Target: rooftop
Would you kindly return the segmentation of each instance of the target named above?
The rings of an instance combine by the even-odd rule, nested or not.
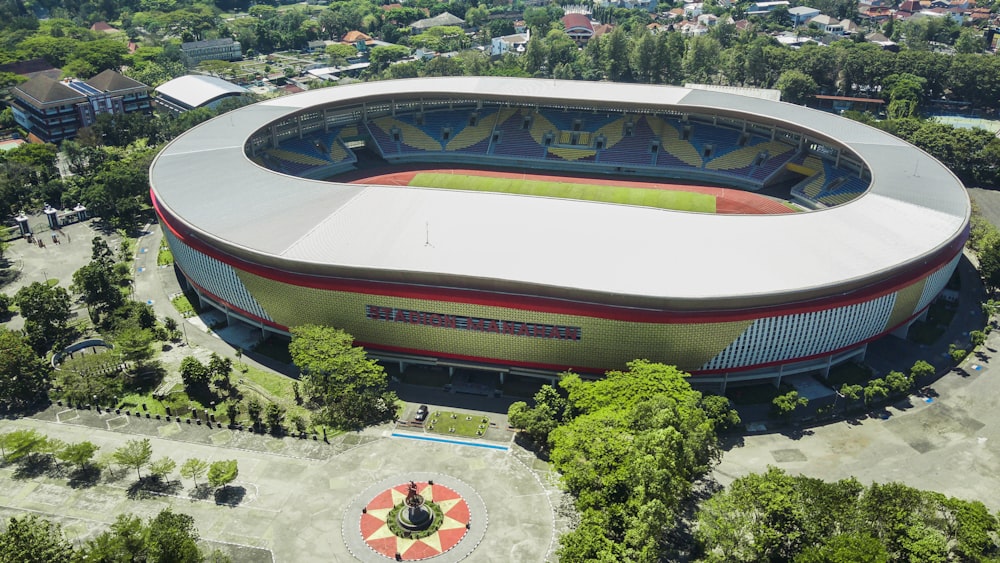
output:
[[[248,260],[320,274],[422,283],[444,280],[461,287],[487,287],[536,294],[558,287],[560,294],[684,308],[711,302],[733,304],[777,295],[800,299],[837,295],[878,275],[917,265],[963,236],[971,208],[964,187],[950,171],[927,154],[886,133],[860,123],[796,105],[714,91],[672,87],[485,77],[463,77],[384,81],[317,90],[255,104],[208,121],[174,140],[156,157],[149,176],[157,205],[197,236]],[[313,107],[355,105],[364,102],[434,98],[534,104],[598,106],[635,111],[674,110],[740,118],[776,124],[854,153],[873,171],[870,191],[850,203],[822,211],[767,216],[698,214],[593,202],[421,188],[341,184],[290,177],[252,164],[243,150],[247,139],[264,126]]]

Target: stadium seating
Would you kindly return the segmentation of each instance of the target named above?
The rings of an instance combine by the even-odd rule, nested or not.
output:
[[[485,153],[489,145],[489,137],[497,122],[498,112],[482,112],[476,124],[471,126],[466,124],[461,130],[453,134],[445,146],[445,150],[478,153]]]
[[[382,117],[371,121],[365,124],[368,130],[382,155],[383,156],[399,155],[400,151],[400,143],[392,138],[391,132],[393,119],[390,117]]]
[[[661,166],[703,167],[703,160],[698,150],[689,142],[681,138],[680,132],[676,126],[677,122],[673,120],[669,122],[661,117],[647,117],[651,128],[656,136],[661,139],[661,149],[657,155],[656,165]]]
[[[697,123],[691,126],[692,130],[690,141],[700,155],[704,156],[711,147],[710,158],[716,158],[738,149],[741,132],[720,127],[715,127],[707,124]]]
[[[571,161],[593,161],[596,157],[596,151],[592,149],[584,149],[560,147],[549,147],[546,158],[554,158]]]
[[[565,111],[550,109],[543,109],[538,113],[544,116],[554,129],[562,131],[576,131],[594,133],[607,124],[621,118],[619,115],[600,113],[573,111]],[[573,127],[578,123],[579,129]]]
[[[622,119],[604,127],[599,131],[607,138],[605,148],[600,151],[597,160],[602,163],[653,166],[655,156],[651,151],[654,134],[647,121],[647,117],[643,116],[633,120],[632,136],[628,137],[623,136],[626,119]]]
[[[753,148],[766,153],[767,158],[757,166],[750,174],[751,178],[764,182],[780,169],[792,158],[798,153],[794,148],[787,144],[776,141],[769,141],[756,144]]]
[[[533,120],[532,127],[533,131],[525,130],[523,126],[525,116],[520,109],[516,111],[496,128],[501,134],[498,142],[492,142],[490,146],[491,153],[496,156],[501,156],[527,158],[544,158],[546,151],[540,142],[541,138],[536,139],[535,134],[544,136],[544,131],[539,133],[536,125],[539,120]]]

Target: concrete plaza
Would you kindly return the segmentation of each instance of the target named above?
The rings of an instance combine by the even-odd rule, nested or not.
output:
[[[65,409],[55,406],[33,418],[0,421],[0,433],[28,427],[65,442],[92,441],[108,453],[131,439],[150,437],[154,460],[166,455],[180,464],[192,456],[206,460],[237,459],[240,473],[227,497],[218,499],[197,489],[175,473],[167,479],[169,485],[154,492],[136,490],[137,475],[134,469],[116,468],[114,476],[106,475],[96,484],[70,483],[68,476],[49,473],[25,476],[12,464],[0,468],[0,515],[5,516],[31,511],[61,521],[70,540],[82,542],[106,528],[118,514],[128,512],[149,518],[166,507],[193,516],[200,533],[212,549],[221,547],[235,554],[234,561],[272,561],[334,561],[354,561],[341,530],[355,528],[350,523],[361,515],[347,512],[360,493],[374,484],[393,479],[406,483],[411,475],[431,473],[451,477],[469,485],[485,503],[485,513],[472,516],[488,522],[481,541],[467,558],[471,561],[540,561],[551,559],[558,531],[566,523],[557,520],[553,506],[566,501],[555,485],[554,475],[517,446],[502,450],[392,437],[391,425],[332,437],[329,442],[272,437],[228,430],[90,410]]]

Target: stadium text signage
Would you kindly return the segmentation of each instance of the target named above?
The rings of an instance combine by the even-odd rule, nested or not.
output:
[[[463,330],[549,339],[577,341],[581,339],[581,327],[539,324],[506,320],[488,319],[400,309],[366,305],[367,319]]]

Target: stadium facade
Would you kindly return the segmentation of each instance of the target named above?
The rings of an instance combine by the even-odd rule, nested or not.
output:
[[[407,363],[487,367],[502,372],[543,375],[568,369],[599,374],[638,357],[675,364],[707,383],[759,379],[817,370],[863,354],[869,341],[909,326],[942,290],[958,263],[968,234],[970,203],[962,182],[932,157],[897,138],[859,123],[794,105],[718,92],[669,87],[501,78],[440,78],[368,83],[309,92],[252,105],[214,118],[176,139],[158,155],[151,168],[151,195],[179,269],[203,301],[269,334],[308,322],[342,327],[379,358]],[[335,174],[353,168],[361,144],[391,162],[527,168],[557,174],[563,171],[688,179],[752,190],[802,177],[791,193],[814,211],[768,215],[718,215],[571,200],[466,191],[337,183]]]

